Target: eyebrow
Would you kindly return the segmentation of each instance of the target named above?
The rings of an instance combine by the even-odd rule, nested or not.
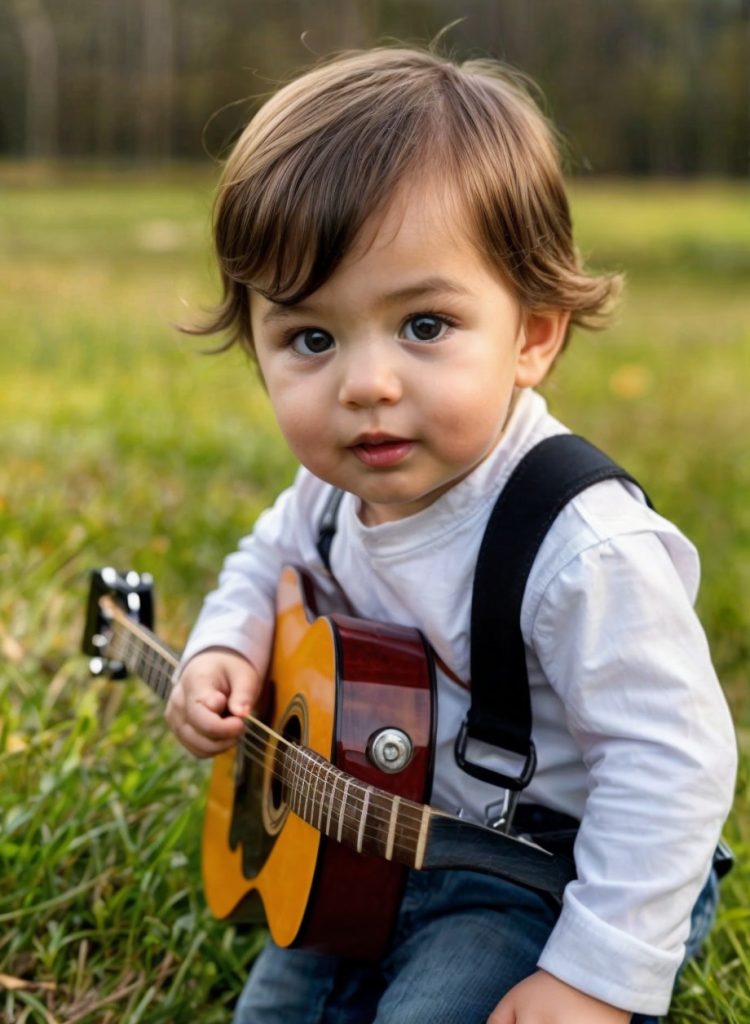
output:
[[[447,278],[437,276],[433,276],[417,282],[412,285],[384,294],[379,299],[380,305],[393,305],[439,294],[443,295],[464,296],[471,294],[466,288]],[[275,322],[281,322],[298,316],[313,315],[319,314],[319,309],[303,302],[289,306],[282,303],[272,302],[271,308],[263,316],[261,321],[265,324]]]

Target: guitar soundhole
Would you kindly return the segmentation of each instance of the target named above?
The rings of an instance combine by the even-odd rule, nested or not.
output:
[[[282,738],[275,746],[268,761],[269,767],[265,789],[266,797],[263,803],[263,813],[264,825],[268,833],[274,835],[280,831],[289,812],[286,787],[284,781],[284,756],[288,744],[307,745],[307,713],[304,699],[299,693],[286,709],[276,730]]]

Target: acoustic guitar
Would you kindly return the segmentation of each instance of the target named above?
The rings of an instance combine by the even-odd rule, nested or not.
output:
[[[408,869],[462,868],[488,873],[559,897],[575,873],[573,862],[524,839],[478,825],[428,807],[434,722],[434,671],[430,650],[418,630],[337,614],[317,615],[311,579],[298,569],[285,568],[279,581],[273,654],[259,713],[247,716],[244,732],[235,748],[214,758],[203,825],[201,872],[210,912],[225,920],[265,920],[277,945],[304,947],[366,959],[378,958],[388,943]],[[179,657],[153,633],[153,603],[150,577],[106,569],[92,573],[83,649],[92,656],[92,671],[121,679],[130,672],[140,676],[163,700],[169,696]]]

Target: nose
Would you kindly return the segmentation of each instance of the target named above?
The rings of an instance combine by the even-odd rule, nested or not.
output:
[[[399,401],[403,392],[403,387],[394,356],[388,350],[387,346],[375,342],[359,345],[342,359],[339,392],[339,400],[342,405],[351,408],[369,408],[384,404],[393,404]]]

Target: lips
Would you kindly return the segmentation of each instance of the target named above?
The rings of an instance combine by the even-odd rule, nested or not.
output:
[[[407,439],[381,434],[362,435],[353,445],[350,449],[357,458],[366,465],[372,468],[385,468],[396,465],[405,459],[414,447],[414,442]]]

